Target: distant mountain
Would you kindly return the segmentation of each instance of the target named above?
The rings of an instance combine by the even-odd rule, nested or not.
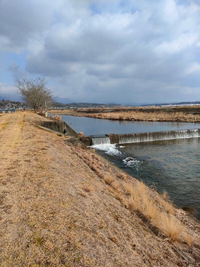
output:
[[[178,102],[166,103],[154,104],[152,105],[159,106],[169,106],[169,105],[173,106],[177,106],[184,105],[182,106],[193,105],[199,105],[200,103],[200,101],[190,101],[186,102]]]
[[[0,101],[4,99],[4,100],[15,101],[22,101],[21,96],[18,94],[11,94],[1,93],[0,97]],[[75,101],[72,100],[68,98],[54,97],[53,96],[53,101],[56,102],[64,104],[74,103]]]
[[[3,99],[5,100],[14,101],[22,101],[21,96],[18,94],[11,94],[1,93],[0,98],[0,100],[4,100]]]
[[[123,103],[124,106],[135,106],[135,107],[139,106],[143,107],[141,106],[166,106],[173,105],[171,106],[182,105],[195,105],[200,104],[200,101],[190,101],[186,102],[179,102],[163,103],[129,103],[131,102],[127,103]]]
[[[76,102],[68,98],[63,98],[56,96],[57,97],[53,97],[53,101],[56,102],[64,104],[74,103]]]

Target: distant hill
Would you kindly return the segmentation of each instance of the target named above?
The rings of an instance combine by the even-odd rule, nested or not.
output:
[[[179,102],[163,103],[127,103],[122,105],[127,106],[136,106],[134,107],[143,106],[166,106],[173,105],[171,106],[184,105],[196,105],[200,104],[200,101],[190,101],[186,102]]]
[[[72,103],[64,104],[56,102],[54,102],[53,105],[53,107],[58,108],[67,108],[65,109],[72,108],[99,108],[114,107],[118,107],[122,105],[117,104],[107,104],[91,103]]]
[[[4,100],[13,101],[21,101],[21,96],[18,94],[9,94],[3,93],[2,95],[2,92],[0,96],[0,100],[1,102],[4,98]]]
[[[75,101],[72,100],[68,98],[63,98],[56,96],[57,97],[53,97],[53,101],[59,103],[63,104],[67,104],[75,102]]]

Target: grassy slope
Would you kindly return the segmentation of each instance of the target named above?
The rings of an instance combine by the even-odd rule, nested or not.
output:
[[[63,138],[52,133],[41,130],[35,126],[35,122],[42,118],[32,113],[16,113],[0,116],[0,172],[0,266],[110,266],[187,266],[191,264],[198,267],[200,251],[199,242],[200,224],[185,216],[184,212],[173,208],[168,208],[168,204],[155,193],[124,174],[107,162],[99,157],[92,151],[79,147],[75,147],[64,143]],[[155,214],[156,222],[152,220],[151,216],[143,214],[141,208],[147,212],[145,206],[151,200],[156,203],[157,211],[164,215],[168,209],[169,216],[182,223],[178,237],[174,238],[158,228],[158,222],[162,219]],[[138,188],[139,195],[143,194],[144,198],[133,199],[137,194],[132,191]],[[189,236],[193,236],[194,240],[189,240]],[[183,237],[186,232],[188,237]],[[142,200],[146,198],[146,202]]]

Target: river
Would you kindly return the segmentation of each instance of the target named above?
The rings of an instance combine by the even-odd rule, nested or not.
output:
[[[148,142],[143,143],[118,145],[110,144],[104,144],[96,145],[95,147],[98,153],[120,168],[136,178],[143,181],[150,186],[156,187],[157,191],[161,193],[166,190],[172,202],[179,207],[191,207],[195,209],[195,216],[200,220],[200,138],[186,138],[188,139],[176,140],[171,140]],[[69,124],[76,132],[84,132],[85,136],[89,135],[115,133],[119,134],[128,133],[133,133],[152,132],[200,128],[200,124],[188,123],[183,123],[135,122],[126,122],[121,123],[117,121],[101,120],[82,117],[62,116],[62,120]]]
[[[117,134],[140,133],[153,132],[164,131],[168,131],[188,129],[193,129],[200,128],[200,123],[186,123],[178,122],[180,123],[174,122],[150,122],[138,121],[134,122],[130,121],[115,121],[111,120],[97,119],[85,117],[79,117],[64,115],[62,115],[62,120],[68,124],[77,132],[83,132],[85,136],[102,134],[106,134],[113,133]]]

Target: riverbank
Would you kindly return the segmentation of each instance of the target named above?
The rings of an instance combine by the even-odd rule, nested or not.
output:
[[[125,174],[108,162],[97,155],[93,150],[85,148],[81,143],[72,144],[69,137],[44,130],[38,128],[38,123],[46,119],[30,112],[18,112],[0,116],[0,140],[1,144],[0,205],[1,212],[0,217],[0,266],[7,266],[141,266],[196,266],[200,265],[200,223],[194,219],[187,216],[185,212],[172,206],[164,193],[161,198],[157,193]]]
[[[98,108],[90,109],[92,108],[74,109],[76,110],[69,109],[71,110],[52,110],[51,112],[55,114],[65,115],[80,116],[90,117],[94,118],[103,119],[113,120],[128,121],[147,121],[170,122],[200,122],[200,105],[195,105],[193,106],[181,106],[174,107],[176,106],[158,107],[153,106],[151,107],[131,107],[133,108],[127,107],[115,108],[111,109],[107,108],[102,109]]]

